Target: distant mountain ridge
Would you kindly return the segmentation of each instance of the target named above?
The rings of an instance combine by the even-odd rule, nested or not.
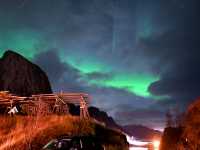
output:
[[[156,130],[140,125],[127,125],[122,127],[124,132],[125,132],[130,135],[135,137],[136,138],[146,140],[151,140],[155,138],[155,139],[160,138],[162,133],[160,131]]]

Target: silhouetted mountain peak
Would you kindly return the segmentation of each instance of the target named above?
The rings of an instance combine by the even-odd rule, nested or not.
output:
[[[17,57],[15,56],[22,57],[21,55],[11,50],[8,50],[4,52],[3,57],[4,58],[12,56]]]
[[[3,90],[7,90],[11,92],[12,93],[22,96],[29,96],[33,94],[46,93],[52,93],[51,87],[47,76],[45,72],[36,65],[32,63],[24,57],[17,53],[10,50],[9,50],[5,52],[0,60],[0,91]]]

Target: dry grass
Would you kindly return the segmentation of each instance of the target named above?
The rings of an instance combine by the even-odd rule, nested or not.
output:
[[[79,117],[65,116],[55,116],[37,117],[25,116],[5,117],[1,116],[0,119],[0,150],[37,150],[41,149],[41,147],[51,139],[64,134],[77,135],[83,135],[94,134],[94,126],[93,122],[80,120]]]
[[[70,116],[62,116],[52,115],[50,116],[39,116],[41,117],[33,116],[16,116],[12,117],[4,116],[0,116],[0,150],[39,150],[48,142],[52,139],[65,134],[70,135],[93,135],[99,138],[100,142],[105,145],[107,150],[127,150],[128,148],[126,144],[126,140],[124,139],[124,135],[119,132],[114,131],[92,121],[88,120],[82,120],[78,117]]]

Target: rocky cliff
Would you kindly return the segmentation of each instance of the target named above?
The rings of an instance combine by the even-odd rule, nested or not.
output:
[[[0,91],[4,90],[8,90],[12,93],[22,96],[29,96],[33,94],[46,93],[52,93],[51,87],[47,76],[44,71],[43,71],[36,65],[32,63],[22,56],[14,52],[9,50],[4,53],[2,58],[0,60]]]

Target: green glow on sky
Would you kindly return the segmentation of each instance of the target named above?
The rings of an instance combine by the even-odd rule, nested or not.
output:
[[[82,77],[81,79],[85,81],[90,85],[95,85],[103,87],[110,87],[114,88],[123,89],[135,94],[139,96],[148,97],[152,97],[151,93],[149,93],[148,88],[150,85],[152,83],[159,80],[159,77],[154,76],[150,74],[138,74],[122,73],[111,70],[113,69],[108,65],[107,65],[102,62],[98,61],[98,59],[90,58],[88,55],[87,57],[83,55],[79,54],[79,55],[71,53],[69,54],[67,58],[63,55],[60,55],[62,61],[66,62],[78,70],[79,70]],[[105,74],[109,72],[113,74],[112,75],[111,78],[107,79],[93,79],[85,78],[85,75],[86,77],[88,73],[97,73],[95,72],[103,73]]]
[[[0,55],[1,57],[5,50],[15,50],[22,55],[29,59],[33,58],[35,54],[36,54],[42,51],[43,50],[45,50],[45,46],[44,43],[41,43],[42,39],[42,36],[39,34],[35,32],[27,30],[20,30],[16,31],[7,31],[6,33],[2,33],[5,35],[0,37]]]
[[[111,67],[106,66],[103,62],[99,60],[95,57],[84,54],[77,54],[72,52],[66,55],[68,56],[65,56],[65,54],[60,54],[60,57],[62,61],[67,63],[69,64],[76,69],[80,71],[81,74],[84,74],[96,72],[106,72],[111,69],[109,68]]]
[[[122,89],[126,89],[126,90],[139,96],[147,97],[151,97],[152,95],[148,92],[148,88],[150,85],[152,83],[160,79],[151,75],[141,74],[135,74],[131,75],[125,74],[115,74],[113,78],[107,80],[103,80],[97,81],[99,80],[93,80],[89,81],[90,84],[94,84],[107,87],[110,87]]]
[[[68,62],[71,66],[77,69],[82,73],[85,74],[95,72],[101,72],[99,71],[103,70],[103,65],[98,63],[91,63],[86,61],[80,62],[73,61],[72,59],[69,59]]]

